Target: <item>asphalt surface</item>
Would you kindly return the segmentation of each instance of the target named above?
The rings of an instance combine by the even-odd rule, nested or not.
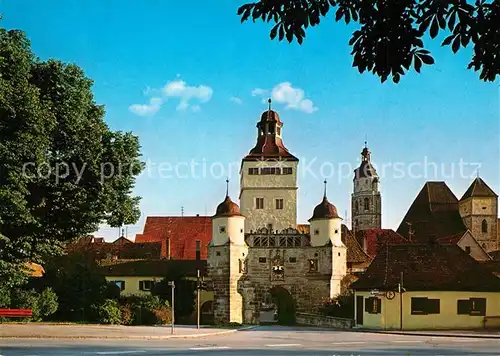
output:
[[[140,356],[165,355],[219,355],[223,356],[238,355],[327,355],[331,356],[378,355],[402,355],[406,356],[423,355],[453,355],[457,356],[468,355],[500,355],[500,339],[492,339],[395,335],[346,331],[336,331],[328,329],[270,326],[266,326],[246,331],[239,331],[233,334],[186,339],[150,340],[114,340],[110,339],[94,340],[23,339],[0,339],[0,356],[63,356],[83,355],[87,356],[108,355],[136,355]]]

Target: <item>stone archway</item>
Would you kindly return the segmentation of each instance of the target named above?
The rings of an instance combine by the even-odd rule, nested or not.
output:
[[[213,302],[214,301],[205,301],[207,302],[203,303],[200,309],[200,323],[203,325],[210,325],[214,324]]]
[[[295,324],[296,310],[295,302],[289,291],[285,288],[280,286],[274,286],[269,292],[273,300],[273,302],[276,306],[277,318],[277,323],[281,325],[291,325]]]

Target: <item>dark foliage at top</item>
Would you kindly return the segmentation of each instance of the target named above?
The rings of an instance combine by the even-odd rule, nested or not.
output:
[[[500,69],[500,0],[478,0],[474,2],[463,0],[261,0],[243,5],[237,10],[242,22],[250,19],[276,23],[270,31],[271,40],[277,37],[281,42],[285,37],[289,43],[295,38],[301,45],[306,35],[305,30],[310,26],[318,26],[322,18],[333,12],[334,20],[358,24],[358,28],[354,31],[349,43],[352,48],[353,64],[361,72],[370,71],[380,77],[383,83],[390,75],[395,83],[399,82],[401,76],[412,67],[419,73],[423,64],[431,65],[435,62],[429,51],[424,48],[424,36],[429,35],[432,40],[442,31],[447,35],[441,45],[450,47],[455,54],[462,47],[473,46],[473,54],[468,67],[480,72],[480,79],[484,81],[495,81]]]

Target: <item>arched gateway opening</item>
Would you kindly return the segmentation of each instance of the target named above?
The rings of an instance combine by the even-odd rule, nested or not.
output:
[[[269,295],[272,301],[273,307],[273,318],[275,323],[282,325],[291,325],[295,324],[295,311],[296,313],[295,303],[291,295],[288,290],[280,286],[276,286],[269,290]]]

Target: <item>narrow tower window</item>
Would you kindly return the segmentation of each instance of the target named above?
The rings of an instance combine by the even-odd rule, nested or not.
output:
[[[355,203],[355,212],[357,213],[359,210],[359,205],[357,200]]]
[[[482,231],[483,233],[487,233],[488,231],[488,225],[486,220],[484,219],[483,218],[482,225]]]
[[[283,199],[276,199],[276,209],[280,210],[283,209],[284,204],[283,201],[284,203]]]
[[[370,208],[370,203],[368,198],[364,198],[364,210],[369,210]]]
[[[264,207],[264,198],[256,198],[256,209],[263,209]]]

